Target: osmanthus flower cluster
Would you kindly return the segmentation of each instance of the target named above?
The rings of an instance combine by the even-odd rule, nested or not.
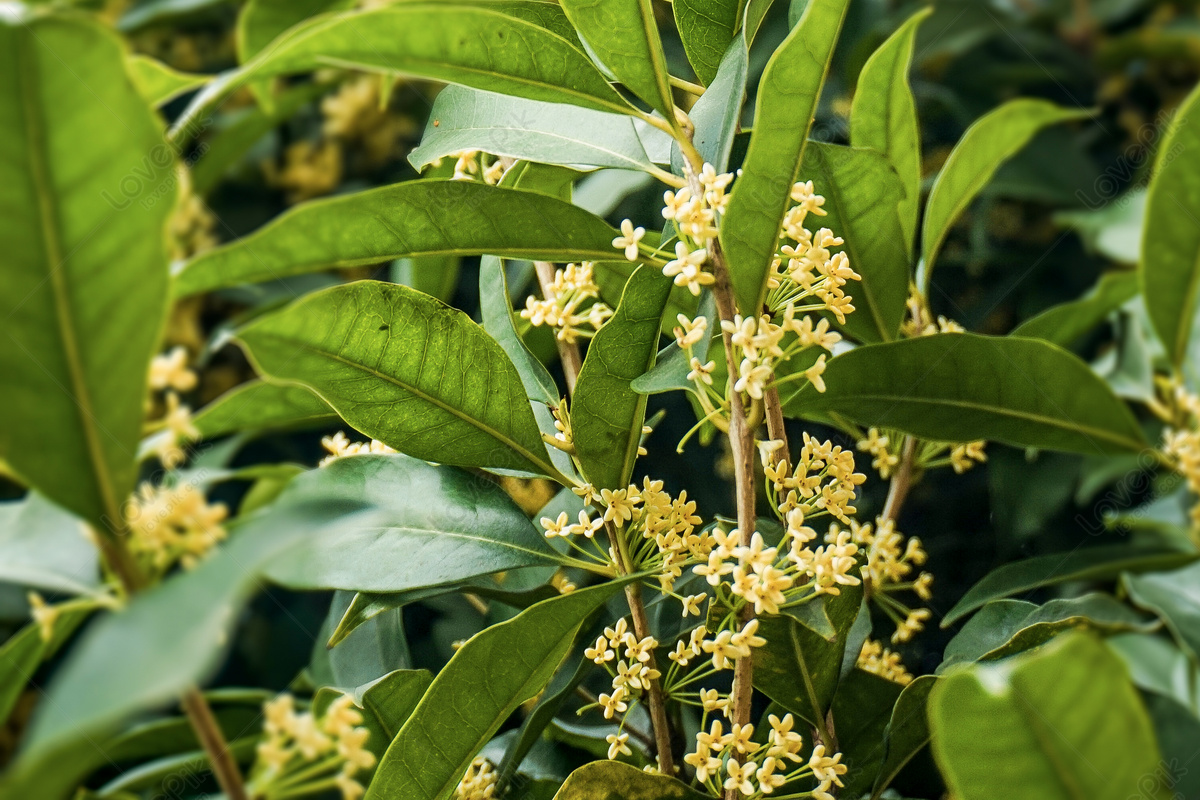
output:
[[[166,469],[174,469],[186,459],[185,446],[201,436],[193,421],[191,408],[181,402],[179,394],[189,392],[197,386],[198,380],[196,373],[189,368],[187,350],[182,347],[175,347],[170,352],[154,357],[150,365],[149,386],[152,394],[162,393],[162,418],[148,424],[148,433],[154,434],[152,450]],[[157,406],[153,395],[147,402],[148,409],[152,410]]]
[[[1178,384],[1162,379],[1159,383],[1160,400],[1149,406],[1166,424],[1163,435],[1163,453],[1167,461],[1185,480],[1189,490],[1194,495],[1200,496],[1200,397]],[[1193,505],[1190,513],[1193,539],[1200,540],[1200,500]]]
[[[913,454],[913,467],[924,470],[949,466],[958,474],[963,474],[978,464],[987,461],[984,441],[955,443],[920,441]],[[860,430],[856,432],[858,450],[869,454],[872,458],[872,466],[883,480],[890,479],[901,462],[905,439],[904,434],[896,431],[871,427],[865,432]]]
[[[257,747],[256,760],[246,788],[253,797],[284,798],[322,795],[337,791],[343,800],[359,800],[366,790],[354,776],[375,765],[375,755],[365,747],[370,731],[361,725],[363,718],[349,695],[343,695],[329,705],[319,716],[311,710],[298,710],[293,696],[284,693],[264,704],[264,738]]]
[[[455,800],[493,800],[497,790],[499,774],[489,761],[481,757],[477,757],[471,763],[457,785],[453,796]]]
[[[867,639],[864,643],[856,662],[856,667],[862,670],[898,684],[906,686],[913,681],[913,677],[903,665],[900,655],[883,646],[880,642],[872,639]]]
[[[323,437],[321,441],[322,447],[330,454],[319,462],[318,466],[323,467],[336,460],[344,457],[363,454],[395,454],[397,451],[380,441],[373,439],[369,442],[351,442],[344,432],[340,431],[333,435]]]
[[[177,564],[189,570],[227,536],[222,524],[228,513],[226,506],[220,503],[209,504],[203,492],[190,483],[185,482],[174,486],[154,486],[145,482],[125,506],[124,513],[130,535],[128,547],[145,575],[159,579]]]
[[[612,308],[599,300],[599,288],[594,279],[594,264],[589,261],[578,264],[567,264],[565,268],[556,270],[553,282],[544,289],[544,299],[539,300],[532,296],[526,298],[526,306],[519,314],[535,326],[545,325],[554,329],[556,337],[561,341],[574,344],[579,338],[591,338],[613,314]]]

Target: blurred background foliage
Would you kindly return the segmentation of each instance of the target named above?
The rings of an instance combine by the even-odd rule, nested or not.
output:
[[[1143,192],[1164,121],[1200,76],[1200,19],[1197,2],[1137,0],[938,0],[917,41],[913,77],[928,182],[972,120],[1014,96],[1039,97],[1099,112],[1090,124],[1048,128],[1005,167],[951,233],[931,293],[932,309],[977,332],[1004,334],[1045,309],[1087,293],[1105,273],[1133,270],[1140,241]],[[440,85],[331,71],[270,86],[266,105],[245,89],[210,118],[183,158],[192,166],[192,195],[174,223],[176,255],[182,257],[244,235],[299,201],[420,178],[405,157],[418,144]],[[1152,490],[1133,461],[1028,452],[991,444],[988,463],[961,476],[942,469],[916,485],[899,527],[921,535],[939,584],[931,606],[943,612],[992,567],[1015,558],[1126,538],[1154,519],[1114,525],[1112,515],[1138,505]],[[379,619],[404,634],[374,636],[404,652],[324,653],[328,609],[345,607],[346,598],[271,589],[252,604],[219,683],[284,688],[305,671],[351,669],[354,659],[398,659],[435,670],[449,657],[452,643],[471,635],[504,613],[452,593],[407,607],[402,617]],[[319,286],[369,277],[408,283],[478,317],[478,260],[407,260],[187,298],[172,313],[166,344],[185,346],[202,367],[197,408],[253,376],[239,349],[222,347],[231,326]],[[146,0],[128,3],[77,3],[107,16],[137,53],[151,56],[182,72],[213,74],[237,65],[237,0]],[[641,464],[673,493],[686,488],[706,518],[734,511],[726,439],[676,455],[675,444],[695,419],[680,394],[652,396],[649,413],[665,412]],[[852,87],[868,55],[922,3],[854,0],[840,43],[812,138],[846,144]],[[1142,313],[1129,305],[1074,347],[1128,396],[1146,391],[1149,360]],[[192,466],[199,469],[279,462],[316,463],[329,428],[227,439],[207,446]],[[655,216],[661,200],[646,175],[607,170],[581,178],[574,198],[612,221]],[[776,0],[752,53],[750,98],[763,65],[805,3]],[[953,631],[934,627],[901,650],[913,673],[932,671]],[[666,2],[656,4],[672,74],[691,75]],[[507,479],[506,488],[532,514],[552,497],[550,485]],[[28,616],[22,591],[0,591],[0,625],[14,631]],[[219,484],[213,496],[233,506],[247,491],[270,492],[270,485],[242,481]],[[869,481],[859,517],[871,517],[882,508],[884,482]],[[534,351],[554,364],[554,346],[545,328],[525,332]],[[531,289],[532,269],[518,264],[508,281],[516,302]],[[4,763],[26,714],[17,713],[0,737],[0,764]],[[168,121],[187,105],[186,93],[162,107]],[[0,497],[16,497],[19,487],[0,484]]]

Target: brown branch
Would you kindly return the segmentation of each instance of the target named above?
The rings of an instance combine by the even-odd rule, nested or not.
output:
[[[786,470],[790,471],[790,453],[783,412],[777,387],[773,382],[764,395],[764,404],[768,436],[772,440],[783,442],[780,448],[783,454],[782,458],[787,466]]]
[[[918,443],[917,439],[911,436],[906,438],[902,447],[901,459],[897,471],[893,474],[881,518],[887,521],[895,522],[904,503],[912,484],[916,448]]]
[[[573,342],[567,342],[555,336],[557,348],[564,374],[569,397],[573,396],[577,377],[582,365],[582,360],[578,344]],[[540,261],[535,261],[534,265],[543,296],[548,299],[555,277],[556,269],[552,263]]]

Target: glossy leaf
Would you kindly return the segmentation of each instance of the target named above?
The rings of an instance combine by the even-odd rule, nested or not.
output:
[[[841,595],[825,598],[824,606],[835,631],[834,639],[826,639],[790,617],[760,617],[759,634],[767,639],[767,644],[754,651],[754,685],[772,700],[815,726],[822,728],[839,682],[849,632],[859,613],[863,597],[861,587],[841,587]]]
[[[16,12],[0,16],[0,210],[6,223],[0,229],[2,291],[0,301],[6,341],[0,352],[0,372],[6,379],[0,398],[0,457],[20,480],[93,524],[121,519],[121,506],[134,486],[148,364],[157,348],[167,300],[165,225],[174,203],[174,152],[163,142],[160,122],[126,75],[124,50],[110,32],[81,18]]]
[[[328,404],[315,394],[302,386],[274,384],[259,380],[252,380],[225,393],[199,411],[193,419],[204,438],[212,438],[247,431],[324,425],[336,422],[340,418]]]
[[[946,627],[993,600],[1020,594],[1042,587],[1077,581],[1113,580],[1123,572],[1151,572],[1185,565],[1197,559],[1197,554],[1155,547],[1135,547],[1124,545],[1107,545],[1077,550],[1069,553],[1037,556],[999,567],[977,582],[943,618],[942,627]]]
[[[552,721],[569,698],[575,696],[576,690],[596,666],[591,660],[581,655],[583,647],[576,643],[577,656],[568,656],[533,708],[524,719],[506,748],[502,759],[497,766],[501,788],[510,782],[517,773],[523,762],[540,740],[546,728]]]
[[[738,304],[743,314],[758,314],[765,295],[767,274],[778,243],[780,226],[788,205],[792,184],[796,181],[818,100],[848,6],[848,0],[810,0],[798,24],[771,57],[760,81],[752,137],[739,179],[735,181],[721,231],[721,244],[727,259]]]
[[[647,399],[632,388],[631,383],[653,366],[657,354],[661,322],[672,284],[657,268],[642,265],[630,278],[614,315],[593,338],[579,374],[571,407],[571,420],[577,454],[587,479],[598,489],[623,489],[630,480],[641,440]]]
[[[568,651],[583,620],[618,591],[622,583],[612,582],[541,602],[508,621],[489,628],[467,641],[438,675],[385,754],[366,795],[366,800],[444,800],[450,796],[471,759],[519,704],[540,692]]]
[[[608,224],[588,212],[544,194],[499,188],[470,182],[429,180],[404,183],[298,206],[251,235],[197,257],[185,265],[177,279],[175,293],[180,296],[241,284],[266,281],[320,270],[377,264],[405,256],[490,254],[531,260],[572,261],[611,258],[615,251],[611,243],[616,233]]]
[[[893,428],[930,440],[956,442],[986,439],[1017,445],[1093,455],[1138,452],[1147,446],[1143,433],[1130,411],[1089,367],[1072,354],[1041,340],[961,334],[936,335],[857,348],[833,359],[823,376],[828,391],[819,394],[808,383],[783,394],[784,407],[792,414],[833,411],[863,425]]]
[[[324,691],[336,693],[348,692],[378,680],[395,671],[412,668],[412,658],[404,628],[401,609],[396,609],[376,615],[359,627],[335,647],[328,647],[326,643],[353,601],[358,595],[351,591],[333,591],[329,610],[312,646],[312,653],[306,672],[307,679]],[[314,702],[319,705],[320,696]]]
[[[457,86],[448,86],[438,94],[420,145],[409,156],[410,163],[419,171],[435,160],[463,151],[478,150],[494,155],[567,166],[604,167],[653,171],[653,167],[634,126],[632,117],[562,104],[537,101],[491,93]]]
[[[638,393],[653,394],[671,391],[693,389],[693,384],[686,378],[691,369],[688,353],[680,347],[677,342],[672,342],[667,347],[661,350],[652,368],[631,382],[631,388]],[[719,335],[720,328],[714,295],[709,291],[702,296],[698,312],[694,319],[703,317],[706,321],[706,335],[691,347],[692,356],[706,364],[713,339]]]
[[[285,506],[299,502],[343,499],[371,506],[380,512],[372,517],[376,527],[343,528],[338,536],[330,535],[304,550],[286,554],[267,567],[266,574],[276,582],[295,589],[340,589],[369,592],[395,592],[454,583],[481,575],[528,566],[557,563],[557,554],[535,527],[494,481],[449,467],[438,467],[400,455],[364,455],[339,459],[293,480],[276,503]]]
[[[176,70],[149,56],[136,55],[129,57],[128,66],[130,77],[141,96],[151,105],[160,106],[186,92],[199,87],[208,82],[213,76],[187,73]]]
[[[829,228],[845,241],[841,249],[848,257],[852,268],[862,276],[861,282],[851,282],[846,288],[853,298],[856,311],[847,317],[846,331],[862,342],[877,342],[895,339],[905,315],[910,282],[909,260],[905,249],[898,208],[906,189],[885,155],[872,150],[812,142],[805,149],[802,176],[814,182],[814,190],[825,197],[827,216],[820,220],[821,226]]]
[[[884,735],[895,705],[904,687],[883,677],[854,668],[841,679],[830,710],[830,715],[836,722],[837,745],[849,770],[844,778],[846,796],[860,796],[871,788],[879,773],[884,758]]]
[[[1074,598],[1052,600],[1041,606],[1022,601],[1007,599],[990,602],[971,618],[946,646],[942,662],[937,671],[941,673],[958,664],[999,659],[1042,645],[1058,634],[1070,630],[1088,629],[1101,634],[1109,634],[1134,631],[1151,632],[1159,625],[1108,594],[1094,592]]]
[[[1156,572],[1140,575],[1126,575],[1122,580],[1132,602],[1154,613],[1163,619],[1177,640],[1191,650],[1193,657],[1200,655],[1200,584],[1196,583],[1200,576],[1200,565],[1192,565],[1167,572]]]
[[[519,376],[499,345],[463,313],[406,287],[374,282],[360,282],[313,293],[286,309],[261,318],[240,332],[239,339],[260,372],[276,380],[303,383],[330,404],[352,427],[414,457],[460,466],[517,469],[555,475]]]
[[[481,4],[416,1],[319,17],[291,29],[268,49],[199,95],[176,122],[173,131],[186,130],[215,103],[245,85],[268,78],[336,66],[424,78],[541,101],[566,103],[596,110],[632,114],[633,108],[618,94],[575,43],[539,23],[551,4],[532,2]]]
[[[97,549],[87,536],[87,528],[79,518],[67,512],[36,493],[30,493],[24,499],[0,504],[0,581],[70,595],[91,594],[100,588],[100,567]]]
[[[702,83],[707,86],[713,83],[735,35],[739,23],[738,14],[742,4],[736,0],[676,0],[672,5],[675,22],[689,62]]]
[[[1008,102],[977,120],[964,134],[943,166],[930,192],[926,207],[922,233],[922,267],[918,274],[919,285],[928,294],[932,272],[937,256],[952,225],[991,179],[1000,166],[1024,147],[1037,132],[1050,125],[1091,116],[1091,111],[1062,108],[1045,100],[1033,99],[1017,99]]]
[[[248,0],[239,13],[236,30],[236,41],[239,62],[245,62],[263,50],[274,40],[286,31],[316,15],[328,12],[349,10],[355,6],[354,0]]]
[[[860,72],[851,110],[851,144],[855,147],[870,148],[884,155],[898,176],[903,194],[897,205],[900,226],[907,254],[912,252],[919,210],[921,186],[921,162],[920,139],[916,107],[909,80],[917,31],[922,21],[932,13],[932,8],[925,8],[913,14],[873,53]]]
[[[1148,191],[1140,268],[1142,287],[1151,321],[1173,364],[1188,371],[1190,377],[1196,378],[1197,360],[1200,356],[1200,224],[1200,155],[1200,88],[1193,91],[1176,112],[1167,135],[1158,149],[1159,159]]]
[[[341,501],[298,506],[281,513],[259,515],[237,526],[216,553],[196,567],[136,597],[127,608],[92,625],[57,673],[27,735],[23,755],[8,773],[3,789],[15,797],[37,797],[41,800],[61,800],[71,794],[90,766],[78,753],[92,750],[91,740],[106,735],[126,717],[171,702],[188,686],[207,678],[216,667],[236,621],[238,612],[255,588],[262,568],[287,550],[302,548],[322,536],[334,535],[341,525],[367,525],[368,515],[354,513],[362,507]]]
[[[674,120],[674,106],[668,79],[668,72],[651,0],[559,0],[562,8],[597,61],[632,92],[669,120]]]
[[[928,702],[934,754],[951,791],[963,800],[993,800],[999,796],[1016,800],[1122,800],[1139,794],[1139,780],[1154,773],[1160,759],[1151,723],[1121,661],[1097,640],[1079,634],[1014,662],[990,667],[981,665],[940,679]]]
[[[708,796],[697,792],[678,780],[659,774],[649,774],[631,765],[614,761],[597,761],[585,765],[571,773],[555,795],[553,800],[611,800],[616,797],[625,800],[700,800]]]
[[[557,406],[561,399],[557,386],[545,367],[528,348],[518,333],[514,324],[503,260],[493,256],[485,256],[480,263],[479,293],[482,326],[501,346],[516,368],[529,399],[544,403],[549,406]]]
[[[1024,322],[1011,332],[1013,336],[1044,339],[1063,347],[1069,347],[1102,323],[1109,315],[1138,293],[1138,279],[1135,272],[1111,272],[1103,275],[1093,289],[1082,298],[1055,306]]]
[[[902,691],[891,712],[891,717],[884,735],[884,756],[871,795],[871,800],[877,800],[904,767],[929,743],[930,735],[926,712],[928,697],[939,678],[927,675],[918,677]]]

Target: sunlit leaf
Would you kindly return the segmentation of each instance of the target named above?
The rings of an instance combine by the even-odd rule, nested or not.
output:
[[[250,430],[271,430],[310,426],[321,426],[335,422],[340,418],[327,403],[303,386],[274,384],[259,380],[252,380],[225,393],[199,411],[194,418],[195,425],[207,439]]]

